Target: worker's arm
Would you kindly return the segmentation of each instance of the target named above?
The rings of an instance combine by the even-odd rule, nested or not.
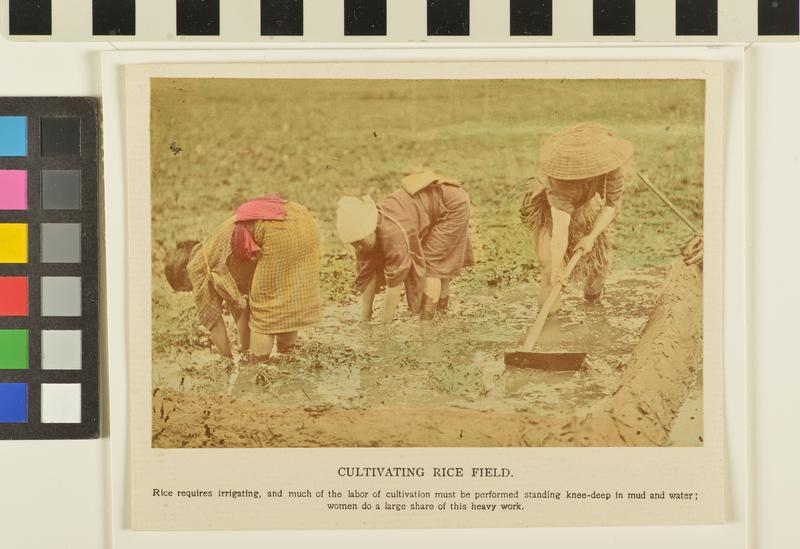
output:
[[[235,319],[239,336],[240,347],[243,352],[249,351],[250,343],[249,314],[249,309],[242,309],[242,310],[231,308],[231,312]]]
[[[232,357],[231,347],[224,321],[220,316],[213,324],[210,329],[211,338],[218,351],[222,356],[230,358]]]
[[[553,223],[551,235],[550,248],[550,255],[552,264],[550,280],[550,284],[563,283],[561,279],[565,264],[565,255],[567,250],[569,237],[569,227],[571,219],[570,214],[558,208],[551,206],[551,214]]]
[[[377,289],[377,276],[373,276],[366,285],[362,294],[361,301],[361,320],[364,322],[371,322],[373,311],[373,304]]]
[[[607,174],[604,189],[602,195],[604,199],[604,205],[598,214],[588,235],[579,241],[576,245],[576,251],[581,248],[586,255],[592,250],[597,239],[608,227],[614,220],[620,207],[624,192],[624,183],[625,177],[623,169],[619,168]]]
[[[591,230],[589,234],[578,242],[575,247],[575,251],[582,249],[586,255],[591,251],[598,237],[611,223],[615,219],[617,212],[617,208],[612,206],[604,206],[596,217]]]
[[[383,319],[384,325],[390,324],[393,320],[401,299],[402,283],[394,287],[387,287],[385,297],[383,312]]]
[[[687,265],[700,265],[702,268],[704,252],[703,237],[695,235],[687,244],[684,248],[682,253],[684,261]]]

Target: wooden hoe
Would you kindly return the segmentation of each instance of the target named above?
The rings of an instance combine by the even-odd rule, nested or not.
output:
[[[505,363],[507,367],[533,368],[551,371],[575,371],[581,368],[587,353],[549,353],[531,352],[541,333],[550,311],[564,284],[560,283],[554,285],[538,313],[534,323],[527,332],[521,351],[505,353]],[[562,279],[567,281],[576,265],[583,255],[583,250],[578,250],[571,258],[565,269]]]

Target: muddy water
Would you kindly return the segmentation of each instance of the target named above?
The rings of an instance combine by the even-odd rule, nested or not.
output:
[[[532,287],[520,287],[460,298],[456,285],[449,315],[423,334],[417,321],[408,315],[397,322],[389,336],[377,325],[366,331],[357,321],[358,304],[325,307],[322,323],[301,337],[301,348],[295,355],[277,355],[266,366],[242,368],[229,398],[250,402],[257,406],[316,410],[335,409],[449,408],[504,412],[534,412],[542,415],[580,412],[615,392],[622,370],[654,305],[663,273],[656,271],[619,272],[609,280],[606,294],[599,305],[586,305],[577,287],[567,289],[559,312],[550,319],[535,349],[541,352],[587,352],[586,368],[576,373],[550,373],[529,369],[506,370],[503,353],[519,348],[519,341],[536,314]],[[228,379],[209,349],[185,348],[172,357],[155,357],[154,386],[195,394],[228,395]]]

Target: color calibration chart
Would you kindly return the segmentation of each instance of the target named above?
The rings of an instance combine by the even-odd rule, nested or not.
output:
[[[94,98],[0,98],[0,439],[94,438],[98,436],[98,313],[98,104]]]

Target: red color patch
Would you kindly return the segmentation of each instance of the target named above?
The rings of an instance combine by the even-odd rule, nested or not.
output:
[[[0,316],[28,316],[28,281],[27,277],[0,277]]]

